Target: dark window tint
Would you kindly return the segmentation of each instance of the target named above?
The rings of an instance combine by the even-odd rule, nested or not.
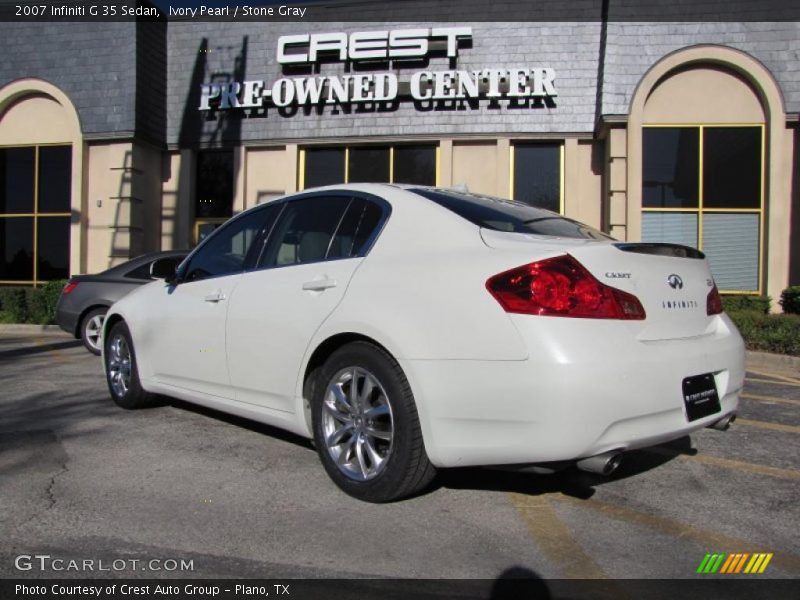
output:
[[[343,183],[345,179],[345,148],[313,148],[305,150],[305,177],[304,184],[305,188]]]
[[[443,190],[413,189],[412,191],[439,204],[478,226],[492,230],[584,239],[614,239],[590,227],[546,210],[534,207],[518,202],[494,197]]]
[[[273,230],[260,266],[270,267],[315,262],[325,259],[333,235],[342,218],[343,213],[350,202],[350,197],[326,197],[320,196],[292,201],[287,204]]]
[[[190,281],[231,274],[242,271],[250,248],[264,225],[267,215],[264,210],[258,210],[246,214],[227,223],[214,232],[210,238],[203,244],[189,262],[184,279]]]
[[[436,184],[436,147],[431,145],[401,145],[394,148],[393,182],[407,184],[428,185],[432,186]]]
[[[349,206],[332,242],[327,258],[329,259],[356,256],[364,254],[376,228],[380,222],[382,214],[381,208],[374,203],[360,198],[355,198]]]
[[[38,225],[37,234],[37,257],[38,264],[37,280],[50,280],[67,278],[69,275],[70,217],[40,217],[37,221]]]
[[[761,127],[705,127],[704,132],[704,169],[703,180],[704,208],[759,208],[761,193]]]
[[[33,281],[33,217],[23,217],[21,218],[0,218],[0,259],[0,280],[7,281]]]
[[[199,219],[208,218],[226,218],[232,216],[233,194],[233,151],[204,151],[197,154],[196,191],[195,217]]]
[[[39,193],[38,206],[39,212],[50,213],[69,213],[71,209],[71,146],[55,146],[53,147],[40,147],[39,152],[39,172],[38,179]]]
[[[349,149],[349,163],[348,182],[353,183],[388,183],[390,172],[390,152],[388,147],[374,146],[366,147],[354,147]]]
[[[35,148],[7,148],[0,150],[0,213],[34,213],[34,182]]]
[[[147,280],[151,279],[150,272],[151,262],[147,262],[139,266],[124,274],[125,279],[126,278],[142,280]]]
[[[210,222],[198,222],[196,225],[196,234],[197,232],[196,240],[197,245],[208,237],[218,228],[223,225],[225,221],[212,221]]]
[[[643,133],[643,206],[651,208],[698,208],[699,170],[699,128],[658,128],[644,128]]]
[[[561,179],[560,168],[560,159],[561,149],[560,144],[519,144],[514,147],[514,199],[536,207],[543,208],[556,212],[560,212]]]

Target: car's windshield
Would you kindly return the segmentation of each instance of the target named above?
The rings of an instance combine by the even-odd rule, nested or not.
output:
[[[550,211],[534,207],[520,202],[489,196],[443,189],[421,188],[413,188],[409,190],[446,208],[480,227],[499,231],[534,234],[569,238],[609,240],[613,238],[593,228]]]

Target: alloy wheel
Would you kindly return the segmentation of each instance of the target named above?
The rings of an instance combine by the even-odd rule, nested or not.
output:
[[[322,410],[322,426],[326,449],[340,471],[349,478],[359,481],[371,480],[378,476],[385,468],[393,448],[394,424],[390,401],[383,387],[376,377],[364,368],[354,366],[339,370],[330,381],[326,389]]]
[[[103,325],[105,318],[105,314],[98,314],[88,320],[85,326],[85,338],[87,343],[94,349],[99,352],[101,348],[101,338]]]
[[[108,348],[107,369],[109,381],[112,389],[116,396],[121,398],[125,396],[130,388],[131,374],[131,352],[126,338],[120,334],[116,334],[112,338]]]

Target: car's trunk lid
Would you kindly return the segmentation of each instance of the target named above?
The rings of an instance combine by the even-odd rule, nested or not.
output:
[[[576,239],[556,238],[526,234],[500,232],[483,229],[480,234],[489,247],[519,251],[536,244],[540,250],[552,248],[554,252],[559,250],[574,257],[602,283],[635,295],[641,301],[646,313],[646,319],[638,322],[637,338],[641,340],[673,339],[699,336],[712,332],[715,320],[707,315],[707,298],[714,284],[707,262],[702,253],[692,248],[668,244],[642,244]],[[536,260],[532,253],[531,260]]]

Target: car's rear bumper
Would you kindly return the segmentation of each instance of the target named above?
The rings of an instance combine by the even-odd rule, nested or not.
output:
[[[687,339],[642,342],[619,336],[612,326],[601,324],[586,326],[593,333],[580,344],[567,340],[571,336],[558,330],[566,325],[556,322],[548,333],[537,332],[536,347],[530,347],[530,357],[526,361],[401,360],[417,399],[428,454],[436,466],[498,465],[571,460],[614,450],[625,450],[653,445],[683,436],[713,423],[736,411],[744,377],[744,347],[740,336],[727,317],[721,317],[713,334]],[[686,419],[681,382],[685,377],[713,372],[721,405],[720,412],[691,422]]]
[[[79,333],[78,328],[80,316],[79,312],[70,311],[59,305],[56,310],[55,319],[56,323],[65,331],[71,335],[78,337]]]

